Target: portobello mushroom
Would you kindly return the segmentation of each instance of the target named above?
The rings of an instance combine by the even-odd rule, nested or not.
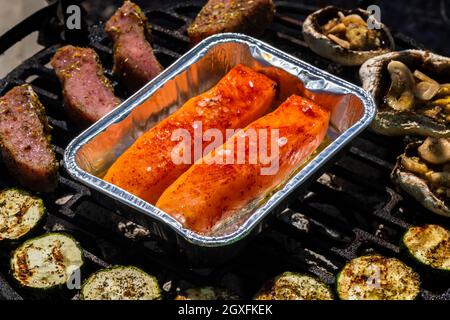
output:
[[[401,247],[414,262],[424,271],[438,276],[439,279],[444,278],[438,275],[445,276],[446,280],[450,278],[450,231],[438,225],[430,225],[410,227],[404,235],[401,242]]]
[[[46,211],[43,201],[39,198],[32,195],[25,191],[13,188],[11,189],[6,189],[0,192],[0,243],[8,243],[10,244],[21,240],[35,230],[40,224],[44,220]]]
[[[239,300],[239,296],[228,290],[223,288],[219,288],[208,286],[204,287],[200,287],[190,288],[184,291],[177,296],[174,300]]]
[[[12,276],[22,287],[40,291],[47,291],[51,289],[59,289],[64,287],[73,274],[83,266],[83,255],[82,250],[76,240],[69,235],[62,233],[49,233],[38,237],[27,240],[13,252],[10,262]]]
[[[359,66],[368,59],[385,53],[394,50],[394,41],[388,28],[383,24],[377,21],[372,21],[380,28],[374,29],[369,29],[367,23],[369,19],[373,19],[367,11],[361,9],[349,10],[345,10],[332,6],[328,6],[309,15],[303,23],[303,33],[305,40],[310,48],[317,54],[340,64],[347,66]]]
[[[139,268],[131,266],[114,266],[112,267],[100,270],[91,275],[84,283],[81,289],[80,299],[84,300],[160,300],[162,296],[160,287],[156,278],[148,274]]]
[[[339,298],[343,300],[413,300],[418,297],[420,290],[420,278],[418,274],[409,267],[399,260],[395,258],[389,258],[379,255],[370,255],[356,258],[350,261],[337,276],[337,290]]]
[[[399,156],[395,166],[391,174],[391,178],[394,183],[418,201],[426,208],[432,212],[443,216],[450,217],[450,142],[449,138],[437,138],[429,137],[423,143],[419,142],[410,143],[405,149],[405,153]]]
[[[311,276],[292,272],[285,272],[273,280],[264,285],[260,292],[255,296],[255,300],[332,300],[334,299],[332,291],[326,284]]]
[[[409,134],[422,136],[445,137],[450,137],[450,83],[450,58],[441,56],[430,52],[418,50],[407,50],[396,52],[391,52],[368,60],[360,67],[359,74],[363,88],[372,95],[378,107],[378,111],[372,126],[375,131],[381,134],[392,136]]]

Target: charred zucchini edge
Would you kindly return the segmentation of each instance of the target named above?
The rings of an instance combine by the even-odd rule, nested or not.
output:
[[[220,287],[204,286],[199,287],[191,287],[184,290],[176,296],[175,300],[240,300],[239,296],[233,292],[225,288]]]
[[[157,279],[155,276],[151,275],[139,268],[134,266],[127,266],[117,265],[113,266],[99,270],[90,275],[84,282],[81,288],[80,293],[80,300],[102,300],[100,299],[91,299],[87,297],[85,291],[91,289],[88,287],[94,279],[100,275],[111,272],[112,270],[116,271],[117,270],[124,269],[131,270],[137,273],[141,276],[151,279],[156,285],[153,289],[155,292],[155,296],[152,300],[162,300],[162,292]]]
[[[291,276],[298,278],[307,278],[314,281],[315,283],[310,285],[313,285],[314,292],[317,292],[317,286],[321,286],[323,296],[322,299],[309,299],[312,300],[334,300],[335,296],[332,289],[325,283],[316,277],[308,274],[292,272],[288,271],[284,272],[273,279],[264,284],[260,290],[254,297],[255,300],[275,300],[274,295],[276,294],[275,289],[276,291],[275,285],[277,281],[284,277]]]
[[[428,225],[410,227],[405,233],[402,238],[400,242],[400,248],[402,252],[408,260],[412,262],[418,269],[420,271],[428,278],[439,281],[443,279],[450,280],[450,266],[447,268],[442,268],[435,266],[434,267],[432,262],[426,261],[417,256],[417,254],[408,244],[406,239],[409,233],[420,228],[422,232],[424,228],[440,228],[444,230],[450,234],[450,231],[438,225],[426,224]],[[444,256],[443,259],[450,259],[450,252],[447,252],[447,257]]]
[[[351,300],[345,297],[344,297],[340,283],[343,276],[345,276],[345,272],[352,264],[357,263],[364,261],[369,258],[390,260],[398,262],[407,270],[408,270],[415,279],[411,279],[415,282],[410,284],[412,287],[410,291],[416,291],[414,295],[412,295],[406,299],[403,300],[414,300],[419,298],[420,293],[420,289],[421,283],[419,275],[411,268],[400,260],[396,258],[385,257],[381,255],[373,254],[375,255],[368,255],[355,258],[348,262],[338,274],[336,277],[336,288],[337,294],[339,299],[344,300]]]
[[[38,203],[34,204],[39,208],[37,213],[38,217],[36,221],[35,221],[33,225],[28,226],[28,230],[25,231],[17,237],[13,238],[9,238],[5,237],[0,239],[0,245],[14,245],[23,240],[31,236],[42,224],[45,219],[47,212],[44,203],[42,199],[24,190],[17,188],[8,188],[0,191],[0,204],[2,204],[4,194],[8,192],[18,192],[24,198],[18,200],[23,201],[26,196],[32,199]],[[5,205],[8,200],[9,199],[5,199]],[[30,205],[26,212],[32,207]],[[21,225],[20,222],[17,226],[16,224],[15,227]]]
[[[17,252],[23,247],[28,244],[40,239],[54,236],[65,237],[69,239],[74,242],[75,246],[80,252],[81,262],[78,268],[79,270],[83,267],[84,263],[84,259],[83,250],[78,241],[74,237],[69,234],[62,232],[51,232],[27,240],[24,242],[11,253],[10,264],[10,272],[12,277],[18,285],[22,288],[38,293],[55,291],[59,291],[66,287],[67,281],[70,279],[66,279],[64,283],[52,285],[44,287],[38,287],[26,285],[26,284],[15,276],[14,267],[14,259]]]

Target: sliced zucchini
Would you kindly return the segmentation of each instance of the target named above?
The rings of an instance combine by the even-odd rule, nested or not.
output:
[[[16,189],[6,189],[0,192],[0,242],[11,242],[20,240],[36,228],[45,216],[46,209],[42,200],[22,190]]]
[[[256,300],[332,300],[334,299],[332,291],[326,284],[311,276],[292,272],[285,272],[265,285],[255,297]]]
[[[209,286],[201,287],[190,288],[186,290],[181,294],[180,293],[174,300],[239,300],[239,297],[235,294],[226,289],[222,288],[218,288]]]
[[[337,278],[337,291],[340,299],[347,300],[413,300],[418,297],[420,290],[420,280],[419,275],[401,261],[395,258],[388,258],[378,255],[371,255],[357,258],[350,261],[339,274]]]
[[[84,283],[81,290],[81,299],[86,300],[161,300],[161,291],[157,279],[138,268],[131,266],[114,266],[112,267],[100,270],[91,275]]]
[[[414,261],[424,266],[434,269],[447,272],[450,274],[450,231],[438,225],[426,225],[424,226],[418,226],[409,228],[402,239],[401,247],[407,251]]]
[[[60,233],[49,233],[44,235],[28,240],[14,251],[11,258],[11,271],[12,275],[19,283],[23,287],[34,289],[51,289],[65,287],[73,273],[80,269],[83,264],[83,253],[76,240],[72,237],[66,234]]]

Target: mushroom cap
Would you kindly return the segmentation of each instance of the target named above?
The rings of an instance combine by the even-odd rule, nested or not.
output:
[[[321,26],[330,20],[338,16],[339,10],[346,15],[356,14],[362,17],[366,20],[370,17],[370,13],[362,9],[348,10],[338,8],[334,6],[328,6],[309,15],[303,23],[303,33],[305,40],[312,51],[337,63],[347,66],[358,66],[367,60],[371,58],[385,53],[394,50],[394,41],[389,30],[384,24],[380,23],[380,31],[384,47],[377,50],[360,51],[347,49],[335,43],[322,33]]]
[[[387,104],[392,108],[398,111],[403,111],[411,109],[414,105],[414,80],[413,76],[408,67],[401,62],[394,60],[388,64],[387,69],[390,74],[391,78],[391,84],[387,94]]]
[[[398,112],[384,105],[384,99],[390,85],[390,76],[387,70],[387,66],[391,60],[396,60],[401,62],[409,67],[412,72],[417,69],[425,73],[440,83],[450,82],[450,58],[435,54],[428,51],[418,50],[406,50],[402,51],[390,52],[367,60],[361,67],[359,71],[359,76],[362,83],[362,87],[372,95],[378,107],[378,111],[374,121],[372,124],[372,128],[379,133],[390,136],[411,134],[414,135],[440,137],[450,137],[450,124],[439,123],[430,118],[420,114],[412,112]]]
[[[421,157],[428,162],[434,164],[442,164],[450,162],[450,140],[443,138],[439,139],[431,137],[428,137],[421,146],[418,147],[418,152]]]

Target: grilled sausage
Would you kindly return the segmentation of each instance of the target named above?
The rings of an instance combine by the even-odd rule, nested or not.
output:
[[[37,96],[29,85],[16,86],[0,98],[0,145],[3,161],[13,177],[17,179],[19,183],[34,191],[50,191],[54,189],[57,183],[58,164],[56,160],[55,155],[50,144],[50,129],[45,115],[45,111]]]
[[[293,95],[273,112],[255,121],[242,131],[235,134],[223,145],[199,160],[170,186],[165,191],[159,199],[156,206],[172,216],[183,224],[187,228],[200,233],[209,233],[216,224],[242,211],[248,205],[261,200],[305,161],[310,154],[322,143],[327,131],[329,119],[329,111],[307,99]],[[278,137],[273,145],[267,144],[267,149],[263,150],[263,155],[269,155],[276,161],[278,157],[278,166],[261,163],[261,148],[265,148],[261,143],[260,129],[278,129]],[[250,134],[254,129],[257,133],[259,141],[252,139],[242,148],[238,148],[237,139]],[[255,155],[255,149],[249,146],[258,144],[258,161],[250,161],[252,154]],[[225,162],[220,155],[231,155],[233,161]],[[273,139],[272,133],[266,133],[269,140]],[[273,147],[279,147],[279,153],[275,152]],[[262,171],[263,167],[269,170],[269,166],[272,170]],[[222,164],[221,162],[214,159],[222,159]]]
[[[73,120],[81,126],[86,126],[95,122],[112,110],[121,102],[114,94],[113,89],[109,81],[104,75],[98,56],[93,49],[76,47],[68,45],[57,50],[51,61],[51,63],[58,77],[62,83],[66,109]]]
[[[269,27],[273,20],[275,10],[272,0],[209,0],[197,16],[192,24],[188,29],[188,34],[193,45],[208,37],[215,34],[227,32],[238,32],[254,36],[259,36]]]
[[[202,94],[187,101],[181,108],[144,134],[127,150],[118,158],[108,171],[104,179],[116,185],[153,204],[167,187],[189,168],[191,164],[201,156],[192,151],[189,161],[181,163],[173,160],[172,153],[180,142],[172,138],[172,134],[178,129],[184,129],[189,133],[190,137],[194,137],[194,128],[197,120],[201,122],[202,130],[217,129],[224,135],[227,128],[239,128],[245,126],[265,113],[270,107],[275,95],[275,83],[265,76],[243,65],[237,65],[211,89]],[[190,139],[189,148],[193,148],[195,139]],[[211,142],[203,142],[203,149]]]
[[[119,8],[106,24],[105,31],[114,43],[114,71],[121,79],[124,85],[132,91],[136,91],[161,72],[163,68],[157,60],[149,42],[150,34],[150,28],[146,16],[137,5],[129,1],[125,1],[121,8]]]

